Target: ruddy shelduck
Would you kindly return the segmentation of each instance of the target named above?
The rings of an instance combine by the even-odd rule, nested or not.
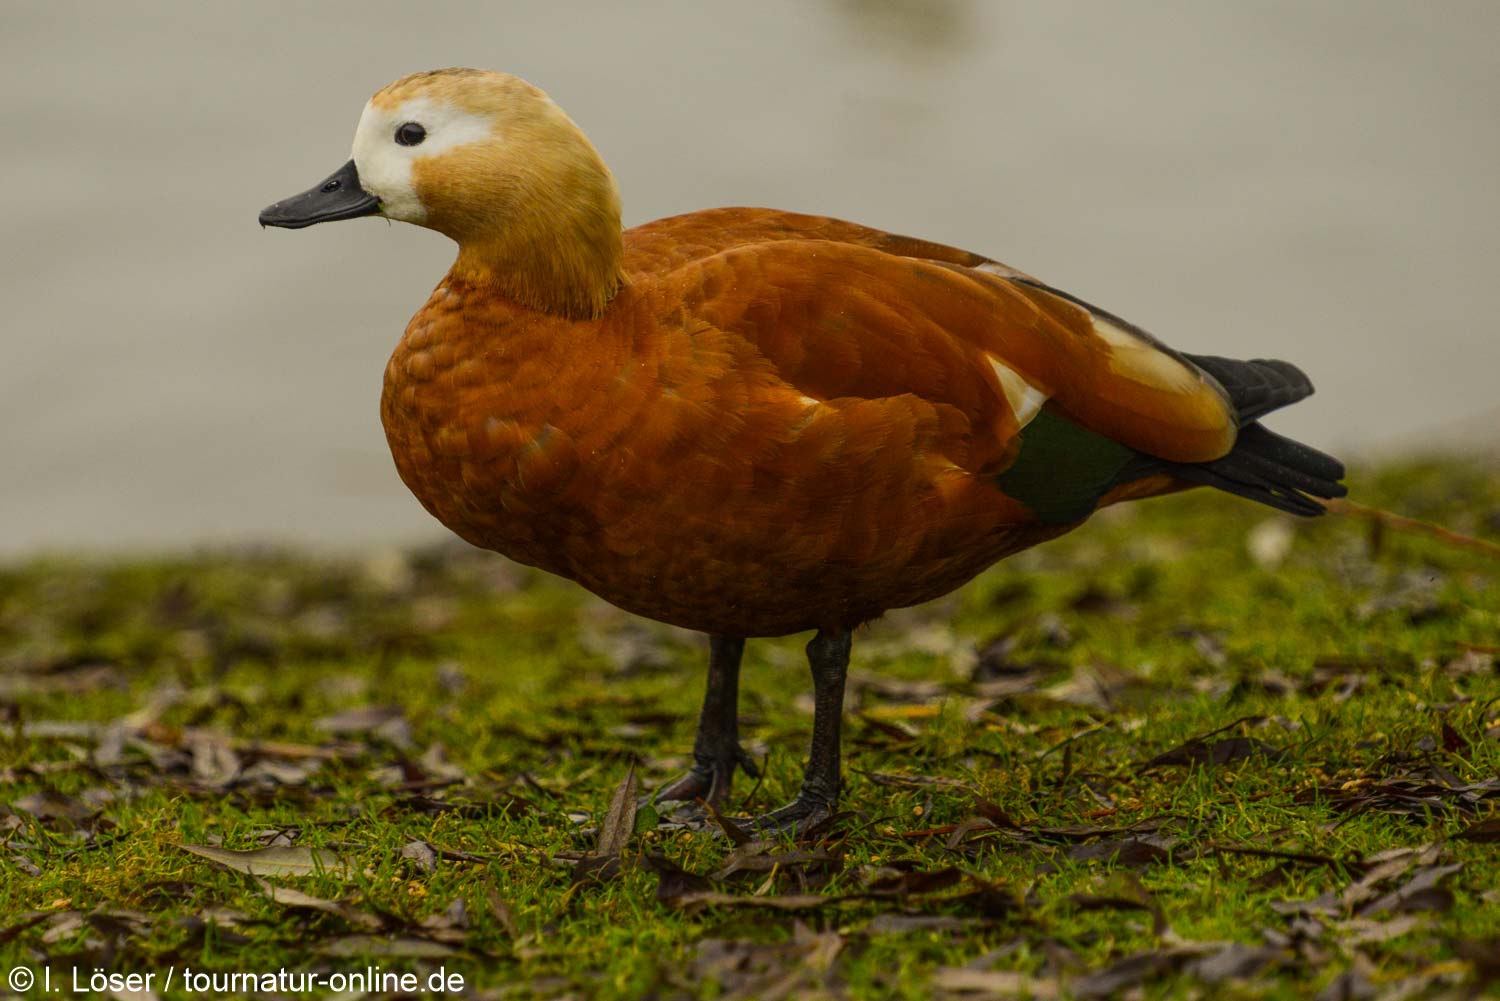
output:
[[[807,648],[816,698],[811,750],[799,796],[754,822],[763,830],[804,829],[831,815],[839,796],[841,707],[853,629],[887,611],[942,596],[1004,557],[1075,528],[1100,506],[1204,484],[1304,516],[1344,493],[1338,461],[1266,430],[1258,419],[1313,392],[1307,378],[1289,363],[1182,354],[1106,311],[981,255],[828,218],[746,207],[699,211],[623,230],[616,182],[589,140],[542,90],[501,72],[448,69],[409,75],[377,92],[363,109],[349,162],[317,187],[264,209],[261,224],[291,228],[362,216],[382,216],[439,230],[458,243],[456,262],[409,324],[385,371],[381,416],[399,475],[433,516],[469,542],[565,577],[628,611],[709,634],[708,684],[690,771],[658,793],[659,799],[725,802],[736,767],[752,767],[738,741],[737,678],[745,638],[817,630]]]

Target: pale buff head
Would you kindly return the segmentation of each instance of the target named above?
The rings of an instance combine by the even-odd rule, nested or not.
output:
[[[447,69],[407,75],[377,92],[365,106],[354,138],[351,163],[321,186],[262,212],[262,224],[293,227],[374,213],[444,232],[460,244],[456,276],[488,286],[523,305],[576,318],[599,315],[621,283],[622,245],[619,195],[612,176],[587,137],[543,91],[515,77],[489,70]]]

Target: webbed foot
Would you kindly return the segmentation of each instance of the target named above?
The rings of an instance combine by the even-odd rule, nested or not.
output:
[[[735,818],[736,825],[746,832],[760,838],[772,838],[784,835],[800,835],[829,819],[834,813],[835,805],[823,799],[800,794],[795,800],[777,809],[753,818]]]
[[[640,805],[680,802],[692,803],[701,799],[720,809],[726,804],[731,789],[735,769],[741,769],[752,778],[759,778],[759,768],[743,747],[736,742],[727,754],[716,756],[706,761],[696,759],[687,772],[640,801]]]

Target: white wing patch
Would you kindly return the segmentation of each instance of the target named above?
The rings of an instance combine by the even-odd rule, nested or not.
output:
[[[1006,399],[1014,414],[1018,428],[1023,428],[1033,419],[1047,401],[1049,397],[1028,383],[1021,375],[992,355],[986,355],[998,379]]]
[[[995,275],[1010,280],[1029,280],[1029,276],[1002,263],[991,261],[986,261],[974,266],[973,270]]]
[[[1109,366],[1111,371],[1123,377],[1164,390],[1189,394],[1199,389],[1202,383],[1199,374],[1130,332],[1110,322],[1107,318],[1089,313],[1095,333],[1111,347]]]

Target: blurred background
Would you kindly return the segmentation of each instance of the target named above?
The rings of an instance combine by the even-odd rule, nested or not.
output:
[[[1113,3],[1028,0],[765,0],[753,5],[696,2],[176,3],[6,2],[0,14],[0,83],[5,94],[0,283],[7,323],[0,377],[0,555],[262,541],[331,546],[417,541],[442,533],[395,477],[376,412],[384,363],[406,323],[448,265],[452,245],[430,232],[368,219],[293,233],[258,229],[257,210],[320,180],[344,161],[361,106],[373,91],[405,72],[454,64],[505,69],[546,88],[594,140],[620,180],[627,226],[696,208],[745,203],[833,215],[990,254],[1123,316],[1187,351],[1293,359],[1312,375],[1320,394],[1274,420],[1275,428],[1351,454],[1495,446],[1500,437],[1494,285],[1500,272],[1499,5],[1490,0]]]

